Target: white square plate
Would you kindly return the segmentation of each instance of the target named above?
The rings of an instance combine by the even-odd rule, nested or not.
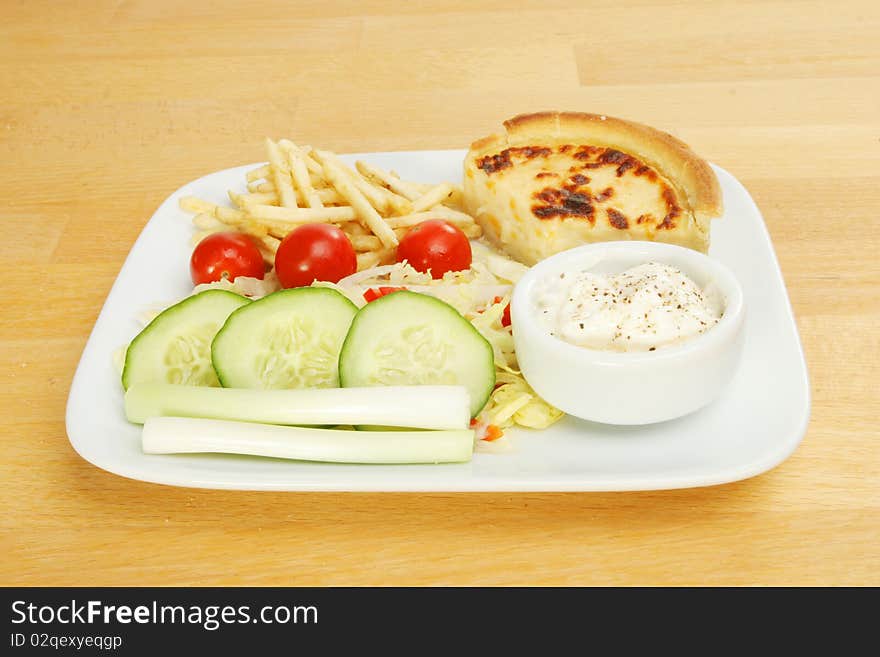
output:
[[[125,421],[120,378],[112,362],[112,353],[139,332],[135,317],[148,305],[180,299],[191,291],[188,268],[192,230],[188,215],[177,207],[180,196],[191,195],[226,204],[226,189],[244,189],[244,166],[214,173],[183,186],[163,203],[140,234],[110,292],[83,353],[69,395],[66,418],[67,433],[74,448],[84,459],[110,472],[135,479],[178,486],[259,490],[346,491],[614,491],[678,488],[718,484],[751,477],[778,465],[793,452],[806,431],[810,407],[807,371],[786,289],[762,216],[744,187],[730,174],[715,166],[724,194],[725,217],[713,223],[711,255],[731,268],[743,287],[748,312],[743,360],[737,375],[719,401],[688,417],[656,425],[626,428],[594,424],[568,417],[544,431],[510,430],[511,449],[503,453],[476,453],[468,464],[390,466],[325,464],[220,455],[144,455],[140,448],[140,428]],[[399,172],[404,178],[428,182],[460,179],[464,151],[425,151],[362,154],[343,158],[351,162],[357,157]]]

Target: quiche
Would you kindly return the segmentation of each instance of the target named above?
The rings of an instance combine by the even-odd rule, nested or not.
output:
[[[641,124],[602,115],[567,112],[544,112],[520,115],[504,122],[505,133],[489,136],[472,143],[464,162],[463,200],[468,212],[474,216],[491,242],[517,260],[530,265],[557,252],[586,243],[628,239],[667,242],[706,252],[709,246],[711,219],[722,214],[722,199],[719,184],[711,167],[685,144],[669,134]]]

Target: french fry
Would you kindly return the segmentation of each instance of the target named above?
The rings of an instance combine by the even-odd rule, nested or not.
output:
[[[274,237],[270,236],[264,236],[260,241],[263,247],[272,254],[275,254],[280,244],[280,240]]]
[[[376,250],[371,252],[365,252],[356,254],[357,264],[357,270],[361,271],[377,266],[380,260],[380,254]]]
[[[323,207],[323,203],[312,185],[306,163],[302,154],[296,148],[288,149],[286,153],[297,195],[302,198],[305,202],[304,204],[311,208],[319,208]]]
[[[388,217],[385,221],[393,228],[398,228],[411,227],[427,220],[440,218],[460,227],[474,225],[474,220],[469,215],[439,206],[430,211],[414,213],[400,216]]]
[[[346,200],[335,190],[330,187],[322,187],[324,188],[315,189],[315,193],[322,204],[347,204]],[[275,187],[272,183],[264,182],[258,185],[248,186],[250,193],[255,194],[271,194],[275,200],[266,204],[278,203]],[[306,202],[300,193],[295,191],[299,207],[305,206]]]
[[[325,151],[312,151],[323,167],[325,175],[341,195],[349,202],[356,213],[382,242],[385,247],[396,247],[399,241],[389,226],[352,182],[347,173],[332,153]]]
[[[393,261],[395,251],[392,249],[382,249],[384,250],[357,253],[357,266],[359,271],[383,264],[387,264]]]
[[[196,231],[192,236],[190,242],[193,247],[197,246],[202,240],[210,235],[223,230],[222,229],[209,229]]]
[[[185,197],[180,200],[181,207],[188,211],[192,212],[198,210],[199,216],[209,215],[219,222],[226,225],[237,226],[246,221],[246,215],[241,210],[220,206],[204,200],[193,197]],[[200,222],[207,223],[207,219],[199,219]]]
[[[274,192],[268,193],[260,193],[238,194],[229,189],[228,194],[232,202],[240,209],[244,210],[251,205],[257,204],[264,205],[278,205],[278,196]]]
[[[394,262],[396,254],[396,249],[389,249],[387,248],[379,252],[379,264],[389,264]]]
[[[242,202],[241,198],[243,195],[237,193],[232,190],[227,190],[227,194],[229,198],[233,205],[237,208],[242,209]]]
[[[265,236],[268,231],[267,227],[258,223],[248,220],[246,216],[242,211],[211,204],[213,208],[211,213],[202,213],[193,218],[193,223],[201,232],[209,234],[227,230],[231,227],[239,231],[258,237]]]
[[[213,212],[209,213],[201,213],[193,217],[192,222],[196,228],[203,231],[214,230],[221,230],[225,229],[225,225],[213,216]]]
[[[475,222],[474,218],[468,214],[448,207],[444,205],[438,205],[431,209],[431,212],[439,217],[447,220],[456,225],[467,225],[474,224]]]
[[[266,237],[269,231],[267,226],[251,221],[245,221],[238,225],[238,229],[243,232],[255,237],[260,238]]]
[[[411,200],[394,192],[357,171],[347,170],[358,180],[362,180],[364,185],[374,190],[382,199],[382,210],[387,214],[407,214],[413,211]]]
[[[213,213],[214,209],[216,205],[205,200],[190,196],[179,198],[179,207],[185,211],[198,214],[205,213]]]
[[[249,182],[255,181],[259,179],[268,178],[271,174],[271,169],[268,164],[262,166],[257,169],[251,170],[246,173],[246,181]]]
[[[412,202],[412,212],[419,212],[427,210],[435,206],[440,204],[447,199],[452,193],[452,186],[448,183],[443,183],[435,186]]]
[[[216,218],[226,224],[237,225],[245,221],[247,217],[244,211],[220,206],[214,206],[213,213]]]
[[[384,214],[405,214],[412,211],[411,204],[408,199],[397,194],[372,180],[358,171],[338,162],[356,186],[378,212]]]
[[[386,198],[380,193],[378,188],[365,181],[361,176],[344,165],[338,163],[346,174],[348,178],[355,187],[378,213],[383,213],[388,211],[388,203]]]
[[[321,172],[319,176],[321,184],[326,185],[338,192],[335,188],[335,184],[329,178],[324,170],[322,157],[329,157],[337,167],[346,173],[348,180],[355,186],[377,212],[387,212],[389,203],[385,195],[388,191],[372,184],[365,178],[340,161],[335,154],[330,151],[322,151],[323,156],[309,146],[303,149],[308,157],[321,164]],[[347,203],[347,200],[343,198],[343,202]],[[316,176],[312,175],[313,182]]]
[[[323,173],[317,174],[309,172],[309,176],[311,184],[316,190],[327,189],[333,189],[329,182],[324,176]]]
[[[460,227],[472,225],[476,223],[473,217],[466,213],[455,210],[444,205],[437,205],[429,211],[437,217],[448,221]]]
[[[275,254],[281,241],[272,236],[264,236],[258,240],[257,245],[263,257],[264,262],[269,265],[274,265]]]
[[[407,214],[413,212],[412,204],[408,199],[389,190],[385,190],[389,200],[390,212],[393,214]]]
[[[309,172],[322,176],[323,170],[320,164],[311,157],[311,147],[300,147],[288,139],[283,139],[278,142],[279,147],[288,153],[295,152],[299,154]]]
[[[339,226],[348,236],[357,235],[370,235],[369,231],[358,221],[353,221],[351,222],[344,222],[339,224]]]
[[[271,168],[271,178],[274,184],[280,200],[280,204],[285,207],[297,207],[295,195],[292,185],[289,170],[286,165],[286,159],[282,159],[281,151],[276,143],[267,138],[266,143],[267,152]]]
[[[411,183],[407,183],[391,173],[380,168],[362,161],[358,161],[355,166],[360,173],[382,185],[387,188],[392,192],[408,200],[413,201],[423,194],[422,192],[414,187]]]
[[[256,204],[248,207],[247,217],[253,220],[297,224],[316,222],[330,223],[334,222],[351,221],[357,218],[355,210],[349,207],[299,208],[290,208]]]
[[[347,201],[334,189],[330,187],[328,187],[321,189],[316,189],[315,193],[323,204],[347,204]]]
[[[215,210],[215,217],[224,222],[225,224],[234,228],[238,231],[243,232],[256,237],[261,237],[268,234],[268,227],[260,223],[253,221],[246,217],[244,212],[218,206]]]
[[[475,239],[481,237],[483,233],[482,228],[479,224],[474,223],[469,225],[460,227],[466,236],[471,239]]]
[[[255,236],[263,236],[271,234],[277,237],[283,237],[297,226],[286,222],[277,222],[267,219],[258,220],[253,218],[245,211],[217,206],[213,215],[226,225]]]
[[[350,235],[349,239],[353,247],[356,252],[375,251],[382,249],[381,241],[376,236],[370,235]]]
[[[364,178],[357,172],[345,166],[345,171],[355,186],[364,196],[376,210],[381,215],[391,214],[395,212],[395,205],[392,199],[391,192],[381,187],[375,185]],[[406,209],[409,209],[409,202],[406,200]]]
[[[453,207],[452,208],[460,210],[464,209],[463,192],[463,188],[459,185],[452,185],[452,193],[448,199],[443,204]]]
[[[257,181],[248,182],[247,187],[248,191],[254,193],[275,193],[275,186],[271,182],[256,180]]]

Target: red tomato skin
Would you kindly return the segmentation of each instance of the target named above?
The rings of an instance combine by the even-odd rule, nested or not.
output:
[[[303,287],[311,285],[314,280],[336,282],[357,271],[357,261],[354,249],[349,239],[341,229],[333,225],[314,223],[300,226],[286,236],[279,246],[275,256],[275,272],[283,288]]]
[[[405,287],[383,286],[378,287],[368,288],[363,294],[364,299],[368,303],[387,295],[397,291],[406,289]]]
[[[263,279],[265,272],[265,267],[261,253],[251,238],[241,233],[233,232],[222,232],[209,235],[200,241],[193,251],[190,260],[190,271],[192,280],[195,285],[219,281],[224,277],[231,281],[240,276]]]
[[[405,260],[418,271],[423,272],[431,271],[432,278],[440,280],[447,271],[461,271],[471,268],[472,254],[469,240],[461,230],[446,221],[438,219],[424,221],[417,225],[402,238],[397,249],[397,261],[401,262]]]

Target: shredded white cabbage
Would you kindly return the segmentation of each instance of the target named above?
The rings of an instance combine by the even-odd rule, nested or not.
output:
[[[491,344],[495,353],[496,377],[496,387],[487,404],[477,418],[478,427],[485,428],[493,425],[502,429],[517,425],[537,429],[544,429],[557,421],[564,415],[561,411],[540,398],[528,384],[518,369],[512,335],[509,327],[504,327],[501,321],[504,310],[510,301],[508,296],[490,306],[483,312],[470,319],[472,323]]]
[[[241,295],[254,299],[262,297],[280,289],[281,286],[274,271],[265,274],[263,279],[241,276],[236,277],[234,281],[230,281],[227,279],[222,279],[216,282],[206,283],[195,286],[191,294],[196,294],[205,290],[212,289],[220,289],[234,292]]]
[[[281,285],[273,272],[268,272],[263,279],[239,276],[232,282],[225,278],[215,282],[196,285],[187,296],[191,296],[209,289],[220,289],[230,291],[254,299],[260,298],[280,289]],[[187,297],[182,297],[174,300],[153,303],[143,308],[136,314],[135,319],[143,328],[164,310]]]
[[[562,418],[563,412],[541,399],[528,384],[518,371],[507,371],[498,373],[497,380],[500,384],[496,389],[480,416],[487,424],[493,424],[505,429],[513,424],[535,429],[544,429]]]

